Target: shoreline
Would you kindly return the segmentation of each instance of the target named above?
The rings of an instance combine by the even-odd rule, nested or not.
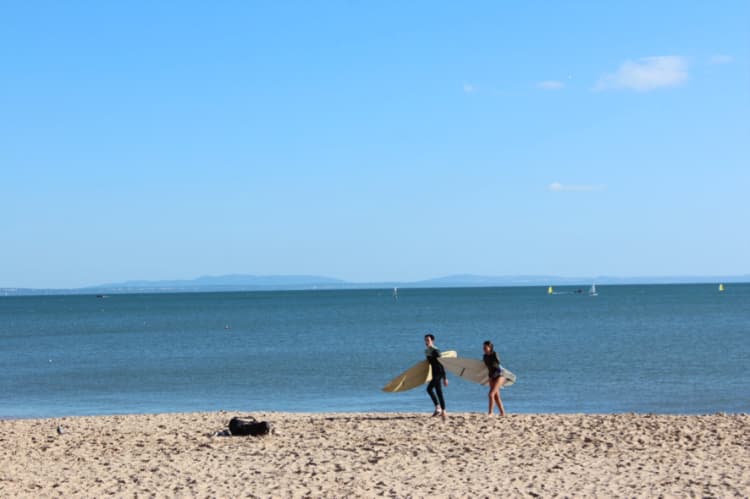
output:
[[[214,435],[225,428],[230,418],[247,412],[219,412],[92,416],[24,419],[0,419],[0,496],[85,496],[150,494],[174,496],[327,497],[416,496],[457,497],[499,495],[580,496],[750,496],[750,414],[678,415],[638,414],[512,414],[502,417],[473,413],[450,413],[445,420],[413,412],[325,413],[256,412],[251,415],[274,424],[274,434],[262,437],[223,437]]]
[[[43,422],[49,420],[64,420],[90,418],[167,416],[223,414],[228,417],[255,414],[290,416],[320,416],[333,417],[340,415],[349,417],[362,416],[377,416],[381,415],[392,416],[408,415],[413,416],[431,416],[431,411],[426,410],[418,412],[409,410],[399,411],[334,411],[330,410],[322,411],[288,411],[264,410],[252,412],[241,410],[228,410],[222,409],[214,411],[177,411],[132,413],[128,412],[122,413],[80,414],[40,416],[6,416],[0,415],[0,422],[11,421],[34,421]],[[736,412],[720,411],[708,413],[678,413],[640,412],[628,411],[626,412],[577,412],[537,413],[508,412],[507,416],[536,416],[565,417],[570,416],[595,417],[618,416],[653,417],[693,417],[700,418],[714,416],[750,416],[750,412]],[[475,416],[486,416],[486,413],[479,410],[474,411],[463,411],[449,412],[450,415]],[[495,407],[495,417],[498,411]]]

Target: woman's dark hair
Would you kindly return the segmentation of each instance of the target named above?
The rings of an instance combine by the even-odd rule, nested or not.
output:
[[[491,351],[494,351],[494,346],[492,342],[488,340],[483,343],[484,346],[489,346]]]
[[[426,333],[425,338],[429,338],[433,341],[435,340],[435,336],[432,334],[427,334]]]

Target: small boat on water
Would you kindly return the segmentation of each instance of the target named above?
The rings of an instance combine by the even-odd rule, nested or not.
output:
[[[549,286],[547,292],[547,293],[551,295],[552,294],[554,293],[553,287],[551,286]]]
[[[724,292],[725,289],[723,283],[721,284],[719,284],[718,291],[720,292]]]
[[[592,285],[589,290],[588,294],[590,295],[588,296],[598,296],[598,292],[597,292],[595,284],[592,284]]]

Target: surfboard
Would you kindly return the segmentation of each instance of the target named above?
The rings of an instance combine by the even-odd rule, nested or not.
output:
[[[381,389],[386,392],[399,392],[409,390],[417,387],[429,382],[432,378],[431,368],[428,360],[423,360],[414,365],[396,377]],[[441,359],[446,358],[454,358],[458,355],[456,351],[446,351],[441,353]]]
[[[440,361],[447,370],[460,377],[479,384],[485,385],[489,384],[488,369],[482,360],[456,357],[457,358],[441,358]],[[516,381],[516,377],[512,372],[501,366],[503,373],[506,378],[506,382],[501,387],[507,387],[513,385]]]

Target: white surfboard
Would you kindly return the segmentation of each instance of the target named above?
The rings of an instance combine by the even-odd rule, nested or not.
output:
[[[457,358],[441,358],[440,361],[447,370],[456,375],[467,380],[484,385],[489,384],[488,368],[481,359]],[[512,372],[501,366],[502,371],[506,380],[502,387],[507,387],[513,385],[516,381],[516,377]]]
[[[431,368],[428,360],[423,360],[414,365],[396,377],[381,389],[386,392],[399,392],[409,390],[417,387],[429,382],[432,378]],[[454,358],[458,355],[456,351],[446,351],[441,353],[441,359],[446,358]]]

